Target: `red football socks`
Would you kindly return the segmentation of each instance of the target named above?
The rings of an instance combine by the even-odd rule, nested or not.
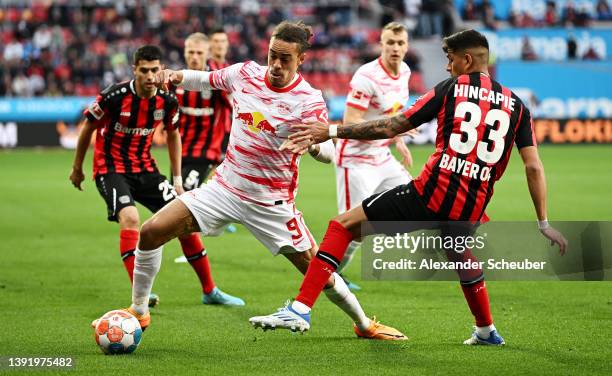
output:
[[[125,268],[128,273],[131,282],[133,281],[134,259],[135,259],[134,254],[135,249],[136,249],[139,237],[139,231],[132,229],[121,229],[120,232],[120,243],[119,245],[121,257]]]
[[[188,261],[191,265],[198,276],[201,283],[202,289],[205,294],[209,293],[214,289],[215,284],[212,278],[211,270],[206,251],[200,238],[196,232],[184,238],[179,238],[183,252]]]
[[[466,300],[470,309],[476,320],[476,326],[483,327],[493,324],[493,320],[491,315],[489,298],[484,280],[482,280],[472,285],[462,285],[462,289]]]
[[[327,282],[330,276],[338,267],[344,255],[349,244],[353,239],[352,234],[338,222],[331,220],[318,252],[310,263],[296,300],[312,308],[319,295]]]

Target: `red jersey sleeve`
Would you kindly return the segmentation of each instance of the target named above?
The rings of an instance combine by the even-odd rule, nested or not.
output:
[[[516,145],[519,149],[523,147],[530,146],[537,146],[535,135],[533,120],[531,116],[530,112],[523,104],[515,139]]]
[[[446,95],[456,80],[451,78],[440,83],[418,99],[413,105],[403,112],[404,115],[415,127],[430,121],[435,118],[444,104]]]

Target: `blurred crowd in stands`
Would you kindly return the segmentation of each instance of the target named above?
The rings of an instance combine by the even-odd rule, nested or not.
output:
[[[314,28],[313,46],[301,71],[315,87],[321,87],[326,95],[342,95],[346,93],[350,77],[358,66],[378,56],[380,26],[394,20],[404,22],[411,31],[411,38],[447,35],[461,26],[464,21],[479,21],[493,29],[498,26],[490,0],[466,0],[462,9],[457,9],[452,0],[301,0],[290,2],[282,0],[221,0],[207,1],[185,0],[58,0],[18,1],[0,0],[0,96],[39,96],[94,95],[111,83],[127,79],[131,76],[131,53],[142,44],[159,44],[166,53],[166,66],[183,67],[182,54],[184,37],[195,31],[207,32],[222,26],[227,33],[230,43],[229,62],[252,60],[265,63],[269,37],[274,26],[284,19],[303,19]],[[534,20],[523,14],[514,14],[506,21],[515,27],[565,25],[586,26],[593,18],[570,6],[558,10],[552,1],[543,20]],[[417,95],[426,90],[420,73],[420,58],[417,51],[411,50],[405,60],[414,72],[410,90]],[[599,0],[596,17],[609,20],[611,16],[607,0]]]

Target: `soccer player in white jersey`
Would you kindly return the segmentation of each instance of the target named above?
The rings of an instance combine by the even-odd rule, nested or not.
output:
[[[131,306],[127,310],[138,318],[144,330],[150,323],[147,298],[160,265],[163,244],[176,237],[193,232],[201,232],[205,235],[216,235],[228,222],[242,223],[273,255],[282,254],[301,272],[305,273],[311,260],[317,251],[317,246],[294,202],[297,190],[300,155],[281,149],[287,139],[292,125],[310,121],[327,122],[327,110],[320,91],[312,88],[296,70],[303,63],[311,34],[310,28],[300,22],[283,22],[274,29],[268,52],[268,66],[261,66],[254,62],[239,63],[223,69],[211,72],[185,70],[181,71],[165,70],[158,75],[157,80],[162,86],[171,83],[187,90],[221,89],[232,94],[234,116],[227,155],[212,180],[199,188],[186,192],[143,224],[136,254]],[[359,337],[382,339],[406,339],[402,333],[367,318],[358,301],[340,277],[334,273],[328,280],[326,294],[330,300],[350,316],[355,325],[355,331]],[[333,159],[333,143],[314,145],[310,152],[316,159],[328,162]],[[264,328],[273,328],[291,319],[284,315],[271,316],[270,320],[258,324]],[[302,331],[308,330],[310,325],[305,322],[290,329]]]
[[[408,32],[402,23],[392,22],[383,27],[381,34],[381,56],[376,59],[361,66],[352,77],[343,120],[343,124],[353,124],[393,116],[399,113],[407,103],[409,98],[409,80],[411,73],[410,68],[403,60],[408,50]],[[402,137],[389,140],[361,140],[339,139],[336,148],[336,180],[338,207],[339,215],[358,205],[365,199],[373,194],[410,182],[412,178],[408,172],[391,154],[389,145],[394,142],[403,159],[404,164],[407,168],[412,166],[412,157]],[[360,243],[352,241],[338,269],[339,274],[348,265]],[[356,285],[347,281],[351,290],[360,288]]]

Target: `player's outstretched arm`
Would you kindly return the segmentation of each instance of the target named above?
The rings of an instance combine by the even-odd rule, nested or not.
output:
[[[361,139],[370,140],[391,138],[415,128],[402,113],[396,116],[354,124],[348,124],[337,127],[337,138],[350,139]],[[333,129],[329,132],[333,134]]]
[[[356,139],[366,139],[370,140],[391,138],[415,128],[403,114],[392,117],[363,122],[356,124],[347,124],[339,126],[333,124],[329,125],[320,122],[316,122],[293,125],[291,130],[295,131],[289,137],[290,142],[283,145],[283,149],[286,149],[296,153],[303,153],[309,146],[323,142],[331,138]]]
[[[159,89],[168,91],[169,84],[171,83],[176,86],[182,83],[184,79],[183,72],[181,71],[172,70],[168,69],[164,69],[156,73],[155,78],[155,83]]]
[[[185,70],[176,71],[166,69],[168,70],[163,70],[157,73],[155,83],[162,89],[167,90],[169,84],[171,83],[175,86],[183,87],[185,90],[194,91],[202,91],[212,89],[210,82],[210,77],[212,73],[207,71]]]
[[[171,166],[171,170],[173,177],[173,184],[175,189],[180,196],[184,191],[182,183],[181,168],[181,152],[182,148],[180,134],[178,128],[167,131],[167,144],[170,162]]]
[[[551,245],[557,244],[561,255],[565,254],[567,245],[567,241],[561,233],[549,225],[547,218],[546,196],[547,192],[546,181],[543,166],[538,154],[537,147],[533,146],[529,146],[519,149],[521,157],[525,166],[525,171],[529,190],[535,209],[538,218],[539,228],[542,234],[551,241]]]
[[[91,140],[92,135],[96,128],[94,124],[87,119],[83,120],[83,126],[79,135],[76,148],[75,156],[70,176],[70,180],[76,189],[83,190],[81,185],[84,180],[84,174],[82,168],[84,159]]]

